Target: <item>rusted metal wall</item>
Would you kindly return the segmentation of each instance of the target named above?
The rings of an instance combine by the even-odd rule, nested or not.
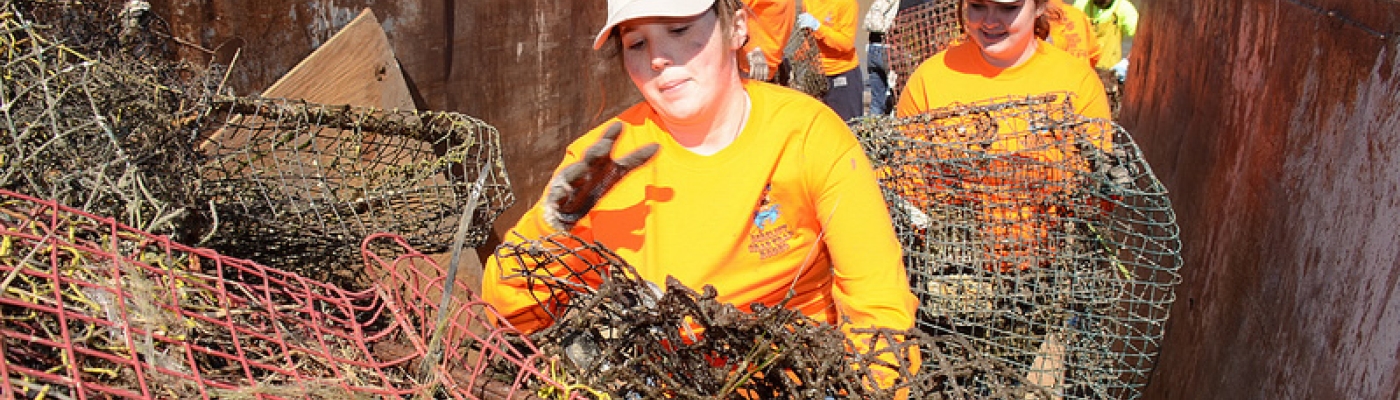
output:
[[[1153,1],[1144,8],[1130,73],[1123,119],[1172,194],[1184,238],[1183,280],[1146,399],[1400,399],[1400,208],[1400,9],[1400,2],[1388,0]]]
[[[153,10],[169,22],[173,35],[187,44],[180,55],[185,59],[231,61],[239,51],[229,83],[241,95],[257,93],[283,75],[367,7],[374,11],[392,44],[420,109],[459,112],[484,120],[500,130],[508,169],[518,199],[516,205],[497,220],[496,231],[502,235],[531,203],[537,201],[552,171],[563,155],[563,148],[574,138],[640,99],[616,63],[591,49],[592,37],[605,18],[606,4],[603,0],[574,1],[504,0],[216,0],[196,2],[169,0],[152,0]]]

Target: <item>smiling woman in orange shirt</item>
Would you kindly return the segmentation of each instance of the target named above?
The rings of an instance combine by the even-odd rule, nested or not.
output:
[[[575,140],[569,147],[544,196],[515,224],[514,233],[531,240],[562,231],[606,246],[635,268],[641,277],[663,288],[669,275],[692,289],[712,284],[720,301],[744,306],[754,303],[774,306],[794,291],[786,306],[833,325],[845,317],[852,323],[846,327],[911,329],[916,305],[901,259],[901,251],[871,165],[852,133],[838,115],[814,98],[788,88],[741,77],[738,66],[747,28],[744,10],[738,0],[609,0],[609,18],[593,44],[618,48],[626,72],[645,100]],[[554,322],[537,301],[550,295],[515,274],[534,269],[516,257],[492,257],[486,261],[481,295],[518,328],[530,333]]]

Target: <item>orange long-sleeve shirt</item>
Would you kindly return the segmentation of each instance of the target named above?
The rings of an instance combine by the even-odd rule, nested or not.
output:
[[[790,39],[795,24],[796,14],[796,5],[795,0],[745,0],[744,3],[753,11],[748,21],[749,40],[743,48],[743,54],[748,54],[753,48],[760,48],[763,52],[769,68],[768,80],[775,74],[782,60],[784,47]]]
[[[853,325],[907,329],[912,327],[916,306],[901,259],[901,251],[868,159],[843,121],[820,102],[793,90],[757,81],[745,81],[752,106],[748,122],[734,143],[712,156],[700,156],[680,146],[661,126],[656,112],[643,102],[613,118],[625,125],[612,153],[617,157],[651,142],[662,146],[654,158],[623,177],[571,231],[577,236],[604,244],[637,269],[641,277],[663,287],[669,275],[692,288],[713,284],[721,301],[744,306],[751,303],[777,304],[792,285],[797,295],[788,305],[818,320],[836,323],[839,315],[851,318]],[[523,267],[511,259],[491,258],[486,261],[481,295],[517,327],[532,332],[551,323],[519,279],[501,279]],[[513,228],[526,239],[540,237],[554,232],[542,218],[542,207],[536,203]],[[571,143],[561,166],[576,162],[612,120]]]
[[[855,47],[855,37],[858,30],[859,4],[853,0],[804,0],[803,5],[808,13],[814,16],[822,24],[812,35],[818,40],[823,69],[827,75],[832,76],[845,73],[859,66],[859,59]]]
[[[1097,64],[1101,55],[1098,40],[1094,32],[1088,16],[1081,10],[1065,3],[1061,0],[1051,0],[1049,6],[1058,8],[1061,14],[1060,18],[1051,20],[1049,35],[1047,42],[1075,56],[1089,61],[1091,65]]]

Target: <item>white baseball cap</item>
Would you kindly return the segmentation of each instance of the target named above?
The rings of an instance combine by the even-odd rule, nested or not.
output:
[[[595,50],[600,48],[609,36],[613,28],[620,23],[633,19],[651,17],[688,17],[697,15],[706,11],[713,5],[715,0],[608,0],[608,18],[606,24],[599,30],[593,46]]]

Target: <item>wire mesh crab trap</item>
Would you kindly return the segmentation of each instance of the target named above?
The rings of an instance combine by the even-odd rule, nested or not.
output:
[[[1031,381],[1059,395],[1074,398],[1138,398],[1154,363],[1179,276],[1181,238],[1166,192],[1125,130],[1108,121],[1085,119],[1073,113],[1067,93],[1033,96],[992,99],[970,104],[958,104],[902,119],[879,117],[862,119],[854,126],[877,169],[903,246],[914,292],[920,299],[919,327],[932,333],[961,335],[980,351],[1014,366]]]
[[[902,395],[923,399],[1049,399],[1049,393],[1029,383],[1008,364],[980,353],[968,340],[952,335],[933,335],[917,329],[903,330],[848,327],[853,334],[843,334],[843,327],[818,321],[778,304],[735,305],[718,302],[715,288],[707,286],[695,291],[668,277],[665,288],[639,277],[635,269],[604,246],[567,235],[555,235],[536,240],[508,243],[497,249],[496,256],[508,265],[502,278],[537,296],[541,310],[552,318],[552,324],[528,336],[550,362],[553,377],[591,398],[834,398],[887,399]],[[873,376],[887,374],[883,384]]]
[[[467,246],[483,243],[493,219],[513,202],[494,127],[457,113],[392,111],[310,104],[296,101],[219,96],[224,67],[203,68],[175,61],[164,45],[169,37],[144,1],[123,2],[4,2],[0,14],[0,48],[6,82],[0,93],[0,186],[116,218],[133,227],[315,277],[349,284],[359,271],[323,267],[358,264],[360,239],[373,232],[396,232],[427,252],[445,249],[475,181],[483,182]]]
[[[181,228],[197,208],[197,185],[191,185],[196,154],[184,144],[188,135],[175,128],[179,121],[197,113],[203,100],[213,95],[221,69],[205,68],[167,60],[172,51],[157,37],[165,31],[158,19],[142,19],[139,9],[118,9],[102,2],[44,1],[0,1],[0,73],[5,79],[0,88],[0,187],[52,199],[116,218],[129,225],[146,231],[197,238],[205,232],[185,232]]]
[[[819,45],[811,30],[804,28],[795,28],[784,48],[784,59],[777,74],[778,84],[792,88],[817,98],[822,98],[829,91],[829,84],[821,60]]]
[[[898,11],[895,19],[885,36],[889,69],[896,75],[896,81],[892,89],[893,93],[900,93],[907,79],[923,61],[948,47],[963,35],[958,9],[959,0],[934,0]]]
[[[508,326],[496,327],[497,316],[460,283],[444,324],[434,322],[440,311],[431,296],[441,296],[441,269],[399,237],[383,234],[365,240],[366,271],[380,278],[377,285],[362,291],[349,291],[272,268],[172,242],[168,237],[150,235],[106,218],[7,191],[0,193],[0,273],[5,291],[0,292],[0,346],[5,358],[0,367],[0,391],[20,398],[349,398],[422,396],[426,398],[526,398],[525,382],[539,388],[552,382],[535,367],[532,347]],[[429,343],[438,334],[443,345],[434,349]],[[515,366],[503,374],[500,365]],[[423,364],[423,359],[447,361]],[[441,356],[426,358],[435,349]]]
[[[425,251],[441,251],[448,245],[475,182],[482,181],[480,206],[476,207],[465,245],[472,248],[486,241],[493,219],[514,201],[501,157],[498,131],[484,122],[464,115],[447,112],[384,111],[368,108],[323,105],[280,99],[239,98],[213,101],[199,149],[206,158],[199,170],[203,193],[216,205],[223,240],[211,242],[211,247],[256,260],[276,260],[286,266],[318,263],[320,255],[354,255],[354,244],[374,232],[395,232]]]

